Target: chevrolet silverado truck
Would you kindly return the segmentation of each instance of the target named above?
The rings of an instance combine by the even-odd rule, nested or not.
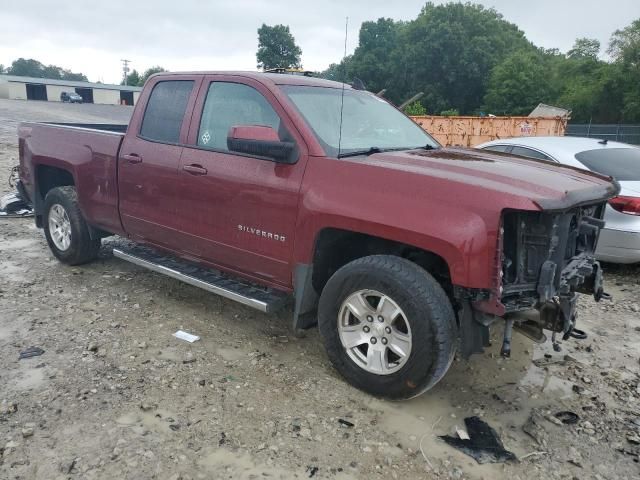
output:
[[[269,313],[289,304],[295,332],[318,325],[330,361],[351,384],[373,395],[398,399],[411,398],[433,387],[448,370],[457,351],[465,358],[487,347],[491,325],[504,326],[503,355],[509,355],[513,328],[541,342],[550,330],[557,349],[561,339],[584,336],[576,327],[576,301],[580,292],[603,298],[602,271],[594,256],[606,203],[620,188],[610,177],[545,162],[493,152],[443,147],[389,102],[355,86],[310,77],[272,73],[204,72],[156,74],[146,83],[128,125],[23,123],[19,127],[20,189],[33,203],[37,227],[43,228],[51,252],[62,262],[74,266],[96,259],[103,237],[118,236],[112,255]]]

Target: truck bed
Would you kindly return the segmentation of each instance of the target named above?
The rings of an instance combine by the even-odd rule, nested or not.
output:
[[[117,163],[120,146],[128,126],[124,124],[68,123],[50,123],[24,122],[19,127],[20,158],[23,182],[26,190],[34,205],[36,217],[40,214],[44,199],[40,191],[48,191],[46,182],[68,176],[70,171],[72,177],[68,184],[75,184],[86,221],[95,227],[114,233],[120,233],[122,229],[118,212]]]

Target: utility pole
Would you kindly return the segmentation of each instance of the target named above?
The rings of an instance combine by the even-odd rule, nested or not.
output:
[[[126,59],[122,59],[123,69],[122,67],[123,73],[124,86],[125,85],[127,85],[127,79],[129,71],[130,71],[129,66],[130,60]]]

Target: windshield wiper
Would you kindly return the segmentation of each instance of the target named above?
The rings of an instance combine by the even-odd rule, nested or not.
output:
[[[344,153],[338,155],[338,158],[341,158],[357,156],[363,155],[368,156],[372,154],[379,153],[382,151],[379,147],[370,147],[369,149],[350,152]]]
[[[414,147],[399,147],[391,149],[387,149],[384,151],[393,151],[412,150],[416,150],[420,149],[429,150],[434,150],[440,148],[434,146],[430,144],[426,144],[426,145]]]
[[[432,145],[428,144],[423,146],[417,147],[403,147],[387,148],[383,149],[378,147],[371,147],[366,150],[361,150],[339,154],[337,158],[343,158],[347,157],[360,156],[362,155],[367,156],[377,153],[386,152],[408,150],[418,149],[433,150],[439,148]]]

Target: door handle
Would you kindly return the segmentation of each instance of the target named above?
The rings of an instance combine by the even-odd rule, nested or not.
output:
[[[123,159],[127,160],[128,162],[132,164],[141,163],[142,161],[142,157],[135,153],[130,153],[132,154],[126,154],[122,155]]]
[[[183,166],[183,170],[193,175],[206,175],[207,173],[207,169],[197,164],[192,164],[190,165],[185,165]]]

